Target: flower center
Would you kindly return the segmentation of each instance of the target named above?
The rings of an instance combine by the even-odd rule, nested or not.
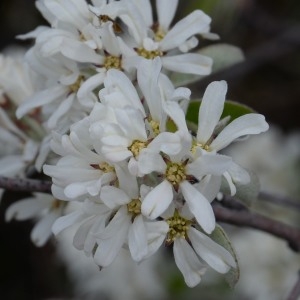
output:
[[[133,142],[128,148],[133,154],[134,157],[137,157],[142,149],[146,148],[146,144],[148,143],[137,140],[134,140]]]
[[[139,215],[141,214],[141,203],[140,199],[132,199],[127,205],[127,209],[129,213],[133,215],[133,219],[134,218]]]
[[[115,172],[113,171],[115,171],[115,168],[106,162],[103,162],[99,164],[99,169],[105,173]]]
[[[184,218],[179,215],[177,209],[174,214],[172,218],[167,219],[167,222],[169,226],[169,230],[167,236],[166,242],[167,244],[171,244],[173,242],[178,238],[182,238],[186,239],[187,237],[187,232],[189,228],[192,223],[193,222]]]
[[[73,93],[77,93],[77,92],[79,89],[83,80],[84,80],[84,78],[81,74],[77,79],[76,82],[70,85],[69,86],[70,91]]]
[[[107,70],[110,69],[121,69],[121,62],[122,62],[120,57],[114,56],[106,56],[104,64],[104,66]]]
[[[193,141],[192,148],[191,147],[191,151],[194,155],[196,153],[196,149],[199,147],[208,152],[211,150],[209,146],[210,145],[205,144],[195,141]]]
[[[155,136],[157,136],[160,132],[159,123],[153,120],[152,119],[149,123],[152,129]]]
[[[166,179],[174,186],[178,186],[182,181],[186,179],[185,169],[185,165],[178,163],[170,163],[167,165],[166,174]]]
[[[138,48],[137,50],[136,48],[136,52],[139,53],[137,54],[147,59],[154,59],[154,58],[159,56],[163,56],[163,52],[159,50],[157,50],[149,51],[143,48]]]

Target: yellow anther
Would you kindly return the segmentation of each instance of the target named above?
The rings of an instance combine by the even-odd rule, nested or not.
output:
[[[195,154],[198,147],[203,149],[208,152],[211,151],[210,146],[206,144],[201,143],[196,141],[194,141],[191,148],[191,152],[194,154]]]
[[[152,119],[149,123],[152,129],[155,136],[157,136],[160,132],[159,123],[153,120]]]
[[[77,92],[79,89],[83,80],[84,80],[84,77],[81,75],[77,78],[76,82],[70,85],[69,88],[72,93],[77,93]]]
[[[106,56],[104,64],[104,66],[107,70],[110,69],[121,69],[122,67],[122,61],[120,57],[114,56]]]
[[[147,59],[154,59],[154,58],[159,56],[163,56],[163,52],[159,50],[157,50],[149,51],[143,48],[138,48],[137,50],[136,48],[136,52],[139,53],[137,54]]]
[[[133,142],[128,148],[133,154],[134,157],[137,157],[139,155],[140,151],[146,147],[147,143],[148,142],[143,142],[138,140],[134,140]]]
[[[166,178],[172,185],[176,186],[181,182],[186,179],[185,168],[186,167],[182,164],[178,163],[169,163],[167,166],[166,174]]]
[[[115,168],[107,163],[108,162],[103,162],[99,164],[99,169],[105,173],[107,173],[114,172],[115,170]]]
[[[175,241],[178,238],[187,238],[187,232],[192,223],[192,221],[184,218],[178,214],[178,211],[175,211],[174,216],[166,220],[169,226],[169,229],[166,241],[167,243],[171,243]]]
[[[128,212],[132,214],[133,216],[133,218],[141,214],[141,203],[140,199],[132,199],[131,202],[130,201],[127,205],[127,208]]]

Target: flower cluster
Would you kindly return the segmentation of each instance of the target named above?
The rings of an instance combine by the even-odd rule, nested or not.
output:
[[[196,35],[215,40],[217,35],[210,33],[210,18],[200,10],[195,11],[171,27],[178,1],[171,0],[156,1],[157,21],[152,18],[152,8],[149,0],[124,0],[118,1],[92,0],[90,5],[84,0],[38,0],[35,4],[52,27],[42,26],[20,38],[35,38],[35,45],[26,53],[26,59],[36,76],[33,80],[35,88],[26,99],[17,105],[16,114],[18,118],[34,115],[45,134],[33,156],[38,170],[42,164],[44,173],[52,178],[52,193],[55,198],[50,206],[42,201],[40,206],[54,217],[47,223],[56,235],[73,224],[79,224],[72,243],[76,248],[93,257],[96,264],[102,267],[110,266],[122,248],[128,248],[133,260],[137,262],[143,261],[155,253],[163,243],[167,246],[172,246],[175,260],[188,286],[193,287],[199,283],[208,266],[223,274],[237,266],[233,254],[215,241],[211,235],[217,226],[211,203],[220,191],[222,181],[226,181],[233,196],[236,192],[236,183],[247,184],[250,180],[248,173],[233,161],[231,157],[220,154],[221,150],[240,137],[260,133],[267,130],[268,126],[263,116],[255,113],[244,115],[230,122],[221,118],[228,85],[223,81],[211,83],[205,91],[198,114],[198,126],[195,133],[188,128],[185,116],[191,93],[189,89],[183,87],[175,88],[168,75],[170,71],[200,75],[206,75],[211,72],[212,58],[188,52],[199,44]],[[33,199],[21,204],[16,203],[8,210],[7,219],[16,215],[23,219],[34,215],[38,210],[38,205],[33,209]],[[69,201],[79,203],[75,211],[66,214],[64,208]],[[53,152],[57,154],[56,160],[49,154],[50,144]],[[27,214],[20,212],[30,204]]]

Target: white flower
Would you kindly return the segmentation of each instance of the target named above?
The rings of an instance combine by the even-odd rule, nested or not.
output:
[[[125,171],[120,177],[120,188],[109,186],[102,187],[100,198],[105,204],[112,209],[117,209],[116,213],[104,230],[96,234],[97,238],[98,247],[95,253],[94,259],[97,264],[102,267],[106,267],[112,263],[123,245],[127,243],[133,260],[138,262],[155,253],[162,243],[164,239],[165,235],[168,230],[168,225],[163,221],[151,221],[146,219],[141,213],[141,203],[143,202],[144,194],[148,189],[142,185],[139,191],[136,178]]]
[[[97,142],[92,139],[89,133],[89,123],[87,118],[73,125],[70,134],[62,136],[60,146],[64,152],[63,155],[54,166],[45,164],[43,169],[46,174],[52,177],[53,185],[52,184],[53,191],[56,197],[61,197],[56,192],[60,193],[61,188],[62,189],[65,197],[69,200],[78,200],[78,197],[99,196],[100,190],[102,186],[110,183],[117,179],[115,170],[116,166],[111,162],[104,158],[103,154],[99,150]]]
[[[50,238],[52,233],[51,228],[56,219],[58,219],[61,215],[65,206],[64,202],[55,199],[51,196],[39,193],[34,193],[34,197],[26,198],[16,202],[8,207],[5,215],[6,221],[11,221],[9,220],[15,219],[19,221],[31,219],[37,219],[37,222],[31,232],[31,239],[35,244],[35,245],[40,247],[44,245]]]
[[[195,287],[201,280],[202,275],[205,273],[208,265],[220,273],[225,273],[229,271],[231,267],[236,267],[235,261],[231,254],[224,248],[215,242],[208,236],[195,228],[195,223],[192,219],[192,216],[187,207],[184,207],[179,211],[172,208],[164,216],[164,218],[167,222],[169,226],[169,230],[167,235],[166,242],[168,244],[174,243],[173,248],[175,262],[183,275],[186,283],[190,287]]]
[[[158,22],[154,23],[152,16],[152,11],[150,1],[123,1],[129,6],[129,14],[120,15],[120,17],[128,27],[130,34],[134,37],[136,51],[138,55],[147,59],[152,59],[158,56],[161,57],[164,69],[184,73],[206,75],[211,72],[212,60],[208,57],[199,54],[189,53],[182,54],[177,50],[182,50],[186,51],[196,46],[198,42],[194,34],[201,34],[205,35],[209,32],[211,19],[205,14],[199,10],[194,11],[169,29],[170,24],[174,16],[177,7],[178,1],[156,1],[156,5],[158,13]],[[177,51],[181,54],[176,55]]]
[[[266,131],[269,127],[263,115],[254,113],[244,115],[234,120],[219,132],[216,132],[224,107],[226,93],[227,91],[227,83],[224,81],[210,83],[207,88],[203,97],[199,111],[198,122],[198,128],[196,137],[193,143],[193,152],[197,155],[201,153],[215,153],[225,148],[235,140],[240,137],[247,135],[252,135],[261,133]],[[230,186],[232,195],[235,194],[236,189],[234,185],[235,180],[245,184],[249,182],[250,178],[247,172],[233,162],[227,171],[223,174]]]
[[[72,123],[83,118],[91,109],[95,100],[95,96],[90,93],[88,98],[87,96],[85,103],[80,103],[77,96],[77,92],[82,82],[83,78],[76,63],[61,56],[53,58],[43,58],[37,50],[33,48],[27,52],[26,57],[31,67],[39,74],[45,78],[45,87],[41,91],[37,91],[22,103],[17,110],[16,114],[19,119],[34,109],[41,107],[42,111],[43,119],[47,120],[46,124],[49,129],[58,129],[63,132],[67,131]]]

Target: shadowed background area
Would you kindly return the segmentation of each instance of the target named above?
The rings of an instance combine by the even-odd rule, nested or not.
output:
[[[212,31],[220,35],[221,42],[236,45],[245,52],[246,60],[230,68],[209,76],[200,82],[190,86],[196,99],[201,95],[209,82],[223,79],[227,81],[229,87],[228,98],[248,105],[266,116],[267,121],[277,125],[285,132],[299,131],[300,90],[300,2],[296,0],[225,0],[214,0],[186,1],[180,0],[179,8],[176,17],[180,19],[196,8],[200,8],[212,17]],[[30,222],[13,222],[6,224],[4,220],[4,209],[13,201],[17,200],[16,195],[7,193],[1,203],[0,216],[0,263],[1,267],[0,284],[0,297],[7,300],[20,299],[24,300],[47,299],[72,299],[72,286],[63,264],[55,259],[55,246],[49,242],[43,249],[36,248],[30,241],[29,237],[32,226]],[[12,44],[18,44],[24,46],[30,46],[30,42],[15,41],[15,36],[33,30],[37,26],[46,23],[35,8],[34,0],[0,0],[0,51]],[[246,300],[227,289],[223,292],[232,295],[232,299]],[[213,43],[205,41],[200,41],[200,46]],[[208,294],[209,299],[220,299],[213,295]],[[19,199],[25,195],[18,195]]]

